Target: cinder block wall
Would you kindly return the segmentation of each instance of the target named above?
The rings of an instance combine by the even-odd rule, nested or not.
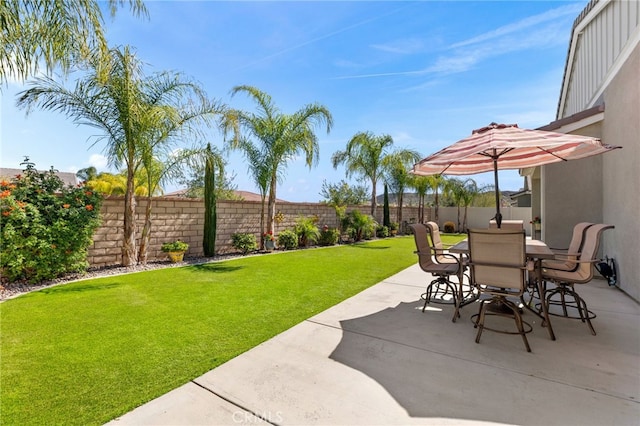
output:
[[[148,261],[167,259],[167,255],[160,250],[163,243],[179,239],[188,243],[190,247],[185,256],[194,257],[203,255],[202,245],[204,222],[204,205],[202,199],[196,199],[165,197],[153,197],[152,202],[152,225],[150,246],[148,252]],[[122,255],[124,208],[124,197],[110,197],[104,200],[101,210],[102,224],[96,231],[93,238],[94,244],[89,248],[88,261],[92,268],[122,264]],[[217,229],[216,250],[218,254],[234,252],[231,240],[233,233],[244,232],[254,233],[259,241],[261,203],[245,201],[219,201],[217,207]],[[274,227],[276,234],[283,230],[292,228],[299,216],[318,218],[318,226],[338,227],[338,223],[334,209],[326,205],[315,203],[281,203],[276,204],[276,211],[282,213],[284,219]],[[142,230],[147,199],[140,198],[136,209],[137,215],[138,236]],[[404,207],[403,218],[408,221],[417,217],[417,207]],[[369,214],[370,206],[352,206],[348,210],[358,209]],[[382,222],[382,208],[380,205],[377,212],[377,221]],[[391,220],[395,221],[395,208],[391,208]]]

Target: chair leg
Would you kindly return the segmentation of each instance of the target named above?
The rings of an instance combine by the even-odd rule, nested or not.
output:
[[[454,314],[452,319],[452,323],[453,321],[455,323],[458,318],[460,318],[460,311],[459,313],[460,305],[460,298],[456,296],[455,291],[453,295],[454,300],[454,304],[455,308],[454,309]]]
[[[478,316],[478,320],[475,326],[479,329],[478,330],[475,341],[476,343],[480,343],[481,334],[482,334],[484,326],[484,322],[486,313],[486,308],[487,304],[483,301],[482,300]]]
[[[518,309],[514,309],[514,317],[516,324],[518,330],[521,335],[525,345],[527,352],[531,352],[531,348],[530,348],[526,334],[524,330],[523,321]]]
[[[553,304],[558,305],[562,305],[563,315],[568,318],[575,319],[580,319],[582,323],[587,323],[590,330],[591,334],[595,336],[596,332],[592,324],[591,319],[596,317],[588,308],[586,302],[574,289],[572,285],[564,284],[559,284],[557,287],[549,292],[546,298],[547,306]],[[567,308],[568,307],[578,310],[578,317],[569,315]],[[551,301],[551,299],[555,294],[560,294],[560,302],[556,301]],[[573,302],[568,306],[566,296],[573,298]]]
[[[573,294],[579,307],[579,312],[581,316],[582,322],[586,322],[590,329],[592,335],[596,336],[596,332],[590,320],[591,315],[583,298],[573,291]]]

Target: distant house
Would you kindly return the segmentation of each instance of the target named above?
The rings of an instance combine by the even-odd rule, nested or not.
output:
[[[57,172],[56,170],[56,175],[62,180],[65,186],[75,186],[79,183],[77,178],[75,174],[70,172]],[[24,173],[23,169],[7,168],[0,168],[0,178],[8,180],[18,175],[23,175]],[[49,171],[44,171],[40,170],[39,172],[43,173]]]
[[[617,264],[618,286],[634,298],[640,301],[640,258],[640,221],[637,216],[640,209],[640,174],[637,169],[640,158],[640,41],[640,2],[621,0],[591,0],[575,21],[572,30],[555,121],[539,129],[601,138],[607,144],[623,147],[607,154],[574,161],[562,162],[537,168],[532,175],[532,215],[542,218],[542,237],[550,246],[565,247],[571,236],[573,226],[579,222],[586,221],[616,225],[615,229],[604,233],[601,246],[602,255],[614,258]]]

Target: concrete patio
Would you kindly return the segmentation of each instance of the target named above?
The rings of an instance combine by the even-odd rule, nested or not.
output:
[[[617,289],[608,287],[604,280],[595,280],[578,288],[597,317],[593,322],[598,336],[592,336],[587,326],[578,320],[551,317],[557,340],[552,342],[536,316],[525,311],[524,319],[533,325],[533,332],[527,335],[533,352],[527,353],[520,337],[484,332],[480,345],[475,343],[475,330],[469,318],[476,310],[474,305],[465,307],[457,323],[450,322],[453,311],[450,305],[437,305],[423,313],[419,296],[428,277],[416,265],[305,321],[183,386],[112,421],[111,425],[233,425],[240,424],[319,425],[510,424],[533,425],[638,425],[640,421],[640,306]]]

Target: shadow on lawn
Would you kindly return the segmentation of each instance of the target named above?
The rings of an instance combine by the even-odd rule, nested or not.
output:
[[[194,272],[217,273],[226,273],[233,272],[246,268],[243,266],[233,265],[221,263],[208,263],[204,264],[200,264],[191,266],[190,265],[189,270]]]
[[[106,290],[115,288],[119,287],[123,284],[119,282],[109,282],[111,283],[99,284],[73,284],[73,283],[52,287],[45,288],[38,291],[33,292],[32,295],[37,295],[38,293],[47,295],[51,294],[64,293],[69,293],[91,291],[102,290]]]
[[[380,250],[389,249],[392,247],[388,246],[373,246],[365,244],[355,244],[351,247],[358,249],[375,250]]]

